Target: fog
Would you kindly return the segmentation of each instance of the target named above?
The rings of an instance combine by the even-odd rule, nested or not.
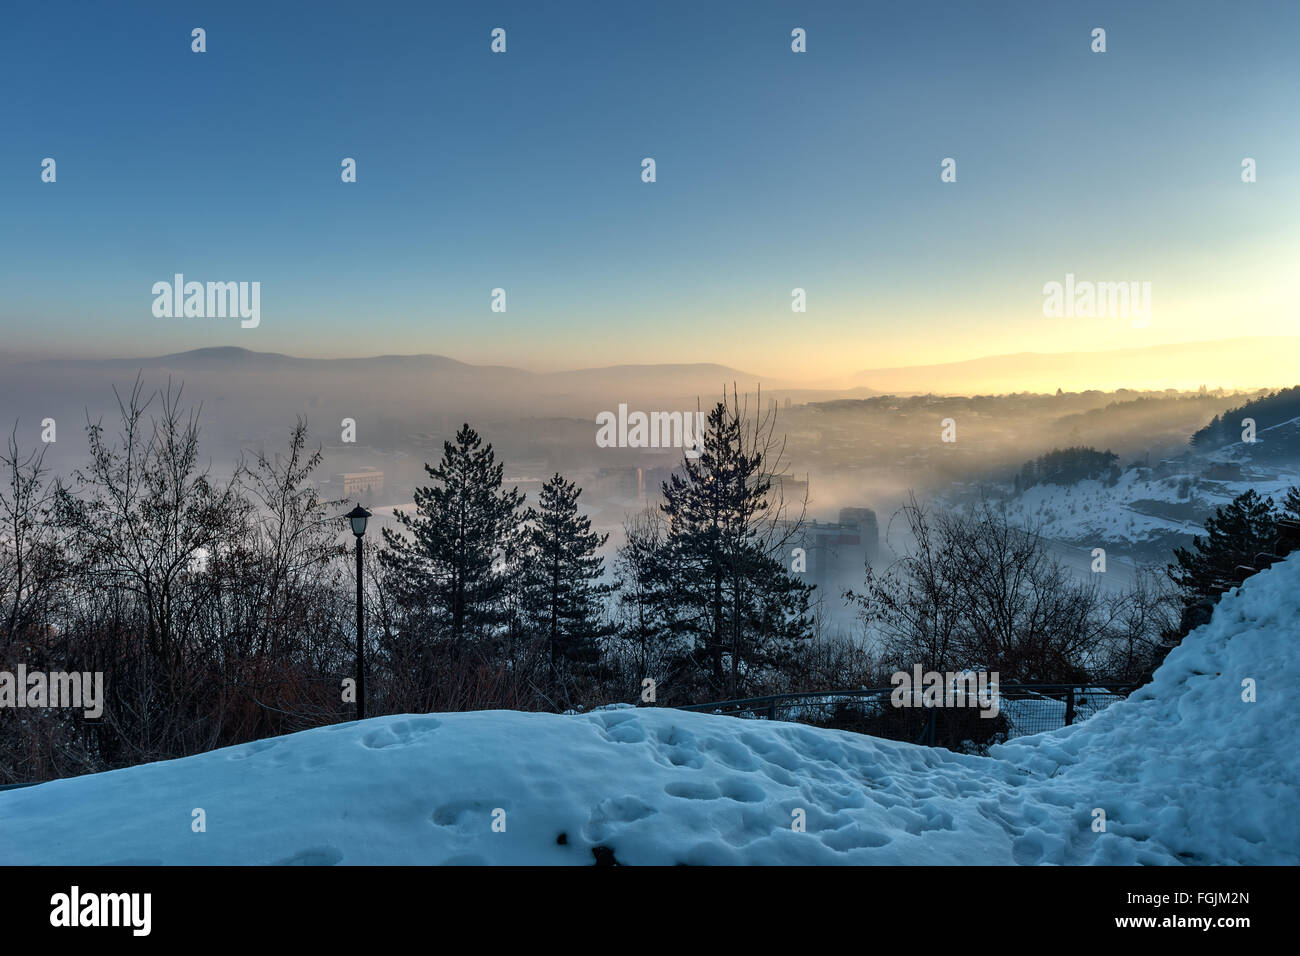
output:
[[[1122,465],[1148,463],[1185,452],[1190,433],[1247,396],[1230,392],[1104,392],[966,397],[880,396],[871,390],[817,391],[760,381],[742,371],[715,365],[630,366],[544,374],[497,366],[472,366],[437,356],[398,356],[341,360],[312,360],[233,349],[211,349],[154,359],[21,361],[0,360],[0,420],[16,428],[20,449],[39,444],[45,419],[55,420],[56,442],[46,445],[46,464],[54,474],[67,475],[86,458],[86,421],[103,419],[110,434],[117,433],[115,394],[128,395],[138,374],[146,394],[170,387],[200,412],[202,454],[217,477],[230,475],[241,456],[272,455],[283,449],[296,419],[305,417],[324,458],[316,476],[323,499],[360,501],[375,510],[379,526],[393,525],[393,510],[411,506],[413,488],[428,481],[423,466],[440,458],[443,444],[467,421],[496,449],[506,480],[534,500],[542,482],[557,471],[578,483],[595,528],[610,535],[607,556],[620,544],[624,516],[658,504],[661,484],[682,461],[682,448],[598,447],[596,417],[600,412],[688,412],[709,407],[734,386],[750,411],[774,416],[774,433],[784,441],[779,481],[789,517],[833,525],[844,508],[871,509],[878,516],[880,543],[873,560],[888,563],[908,544],[892,517],[910,496],[956,502],[976,498],[988,484],[1007,481],[1024,461],[1054,449],[1083,444],[1116,452]],[[857,555],[823,583],[827,591],[861,582]],[[349,494],[340,475],[382,471],[382,482]],[[1087,562],[1074,547],[1060,546],[1059,556],[1085,574]],[[1131,575],[1120,562],[1112,586]],[[344,419],[354,420],[354,434],[345,434]]]

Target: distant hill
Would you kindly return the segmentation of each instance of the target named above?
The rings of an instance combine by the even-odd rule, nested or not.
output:
[[[267,414],[280,418],[300,413],[328,419],[360,415],[381,416],[412,428],[425,421],[510,419],[526,416],[569,416],[587,420],[601,410],[615,411],[621,403],[645,410],[688,410],[708,406],[734,385],[754,406],[760,388],[764,407],[771,400],[800,402],[828,396],[875,394],[866,388],[832,393],[792,388],[790,383],[720,364],[633,364],[542,373],[501,365],[474,365],[437,354],[389,355],[336,359],[310,358],[231,347],[215,347],[157,356],[93,359],[49,359],[14,363],[0,373],[0,403],[16,417],[72,416],[81,421],[86,405],[96,414],[112,407],[112,388],[128,386],[139,372],[150,389],[184,382],[186,394],[210,405],[239,406],[241,421]]]
[[[325,359],[297,357],[275,352],[260,352],[238,347],[207,347],[183,352],[150,357],[90,359],[48,359],[33,363],[53,367],[142,369],[210,369],[224,366],[243,371],[291,368],[298,369],[325,369],[380,370],[396,367],[429,369],[442,368],[470,369],[475,367],[444,356],[430,354],[388,355],[359,358]]]
[[[655,402],[657,407],[672,401],[672,407],[711,401],[735,385],[742,394],[762,390],[765,399],[801,402],[843,397],[863,398],[881,394],[865,386],[834,390],[812,389],[716,363],[629,364],[541,373],[503,365],[474,365],[436,354],[387,355],[331,359],[309,358],[230,347],[212,347],[151,357],[91,359],[48,359],[20,364],[25,369],[93,371],[119,383],[139,370],[172,374],[196,382],[212,375],[251,381],[270,375],[280,384],[298,383],[314,391],[335,386],[350,391],[370,380],[380,393],[394,386],[413,399],[453,390],[458,398],[484,399],[495,405],[523,404],[530,411],[557,413],[575,410],[575,402],[585,414],[593,401],[601,408],[614,408],[619,403]],[[542,399],[542,408],[533,409],[529,402]]]
[[[1191,436],[1190,443],[1196,452],[1218,459],[1266,464],[1300,463],[1300,385],[1272,393],[1246,402],[1224,412]],[[1254,428],[1253,441],[1246,441],[1246,429],[1242,422],[1250,418]]]
[[[1249,418],[1255,423],[1256,433],[1290,423],[1300,418],[1300,386],[1285,389],[1251,400],[1214,417],[1212,421],[1191,436],[1190,443],[1200,450],[1242,442],[1243,420]]]
[[[1039,392],[1129,389],[1167,389],[1194,390],[1203,384],[1210,388],[1241,389],[1293,385],[1300,380],[1300,336],[1277,336],[1223,340],[1092,352],[1050,353],[1025,352],[930,365],[869,369],[854,374],[853,381],[887,393],[1000,394],[1023,391]],[[1251,368],[1251,381],[1225,378],[1222,368]]]

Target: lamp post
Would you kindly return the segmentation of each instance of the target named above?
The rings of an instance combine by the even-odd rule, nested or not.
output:
[[[366,529],[367,521],[371,513],[358,504],[347,516],[350,522],[352,531],[356,539],[356,628],[357,638],[356,683],[357,720],[363,720],[365,716],[364,661],[363,641],[364,637],[363,584],[362,572],[363,552],[363,539]]]

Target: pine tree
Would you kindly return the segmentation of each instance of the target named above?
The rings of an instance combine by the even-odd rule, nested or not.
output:
[[[597,553],[609,536],[591,531],[591,519],[577,510],[581,489],[557,473],[542,488],[538,508],[529,512],[529,525],[526,537],[525,584],[523,608],[529,629],[544,636],[552,674],[557,674],[561,662],[588,667],[596,663],[600,654],[599,639],[609,632],[601,620],[605,600],[614,587],[600,581],[604,571],[603,558]]]
[[[1228,505],[1217,509],[1215,515],[1205,522],[1206,536],[1194,538],[1192,550],[1181,548],[1175,549],[1175,563],[1168,566],[1168,576],[1184,591],[1184,602],[1190,605],[1207,598],[1214,598],[1224,591],[1224,583],[1237,581],[1237,566],[1253,566],[1257,554],[1271,550],[1277,535],[1276,527],[1277,515],[1272,498],[1262,498],[1252,488],[1238,496]]]
[[[503,564],[519,551],[523,496],[516,489],[502,490],[503,465],[497,463],[491,443],[483,447],[480,436],[465,423],[452,442],[444,442],[443,458],[437,467],[424,466],[435,485],[414,489],[415,513],[397,512],[397,521],[412,537],[385,528],[383,533],[387,548],[380,557],[395,573],[395,598],[409,613],[459,644],[467,638],[483,636],[507,620],[505,604],[510,576],[503,572]]]
[[[735,695],[743,679],[777,662],[782,652],[809,635],[808,604],[812,589],[793,578],[779,558],[793,529],[779,527],[779,505],[772,500],[771,473],[765,469],[765,454],[771,451],[771,419],[756,424],[750,433],[738,405],[720,401],[709,414],[698,457],[685,456],[683,470],[664,483],[662,510],[669,523],[661,561],[668,574],[668,592],[674,596],[673,629],[690,638],[715,688]]]
[[[1283,502],[1283,507],[1291,518],[1296,519],[1300,519],[1300,486],[1293,486],[1288,489],[1286,497]]]
[[[640,690],[647,676],[665,684],[678,676],[686,660],[669,624],[675,600],[667,585],[669,580],[664,561],[665,521],[659,509],[647,508],[644,512],[624,518],[624,543],[619,549],[615,569],[619,581],[618,608],[620,619],[618,635],[632,655],[634,686]]]

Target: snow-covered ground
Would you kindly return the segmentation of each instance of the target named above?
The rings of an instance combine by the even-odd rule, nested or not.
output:
[[[492,712],[387,717],[333,726],[182,759],[0,793],[0,863],[592,864],[601,845],[624,864],[777,864],[1300,863],[1300,624],[1299,555],[1255,576],[1222,600],[1211,621],[1172,652],[1151,685],[1078,725],[1012,741],[981,757],[791,724],[645,708],[607,709],[579,716]],[[1242,700],[1246,680],[1255,682],[1256,703]],[[1105,813],[1105,832],[1094,830],[1098,809]],[[206,830],[195,833],[200,809]],[[806,831],[791,827],[803,815]]]
[[[1038,484],[1008,502],[1008,514],[1018,523],[1031,525],[1047,539],[1098,546],[1118,543],[1130,545],[1163,544],[1178,537],[1204,534],[1203,518],[1252,487],[1262,496],[1271,496],[1277,505],[1285,497],[1287,488],[1300,482],[1300,476],[1288,472],[1269,478],[1253,477],[1241,480],[1217,481],[1186,475],[1144,478],[1138,469],[1128,469],[1113,487],[1094,479],[1068,486]]]

